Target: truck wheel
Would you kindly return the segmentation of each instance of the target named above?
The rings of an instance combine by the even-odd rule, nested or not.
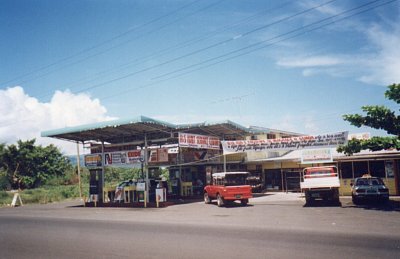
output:
[[[217,203],[218,207],[220,207],[224,206],[224,201],[220,194],[218,194],[217,197]]]
[[[312,205],[312,204],[314,201],[313,197],[312,199],[311,196],[306,194],[305,201],[306,199],[306,205]]]
[[[210,196],[209,198],[207,191],[206,193],[205,191],[204,196],[204,200],[205,204],[210,204],[211,202]]]
[[[339,190],[337,189],[335,189],[333,197],[333,203],[337,205],[341,205],[340,200]]]
[[[246,206],[248,204],[249,200],[247,199],[243,199],[245,200],[241,200],[241,204],[242,206]]]

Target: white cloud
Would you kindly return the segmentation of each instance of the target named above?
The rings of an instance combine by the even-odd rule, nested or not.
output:
[[[304,68],[315,67],[319,67],[324,66],[322,67],[338,65],[346,62],[342,59],[338,57],[326,56],[313,56],[311,57],[307,57],[289,58],[285,58],[277,62],[278,65],[283,67],[292,68]]]
[[[343,9],[336,5],[330,4],[321,6],[321,2],[317,0],[311,0],[309,1],[299,1],[298,4],[299,4],[301,8],[306,9],[312,8],[318,6],[319,6],[321,7],[316,8],[315,11],[316,12],[319,14],[324,14],[335,15],[343,11]]]
[[[313,114],[306,114],[299,116],[292,115],[290,114],[286,114],[280,118],[280,120],[271,125],[271,128],[277,129],[294,132],[306,134],[319,134],[321,133],[320,129],[316,123],[315,122],[315,118]]]
[[[361,81],[370,84],[387,85],[400,82],[400,24],[396,23],[386,24],[385,30],[382,25],[375,24],[363,30],[358,29],[357,31],[363,33],[366,38],[365,44],[359,47],[360,50],[352,54],[335,54],[283,57],[281,56],[277,58],[277,65],[284,68],[301,68],[303,76],[313,76],[319,74],[325,74],[334,77],[346,77]],[[304,45],[297,48],[304,52]]]
[[[107,111],[100,103],[98,99],[93,99],[87,94],[74,94],[69,91],[56,91],[50,102],[44,103],[31,96],[27,95],[22,87],[17,86],[4,90],[0,90],[0,114],[3,114],[0,118],[0,143],[4,143],[11,144],[20,139],[25,140],[36,138],[38,144],[47,145],[52,143],[62,148],[62,151],[69,154],[76,153],[76,145],[65,141],[58,141],[54,139],[40,137],[40,133],[44,131],[59,128],[75,126],[83,124],[103,121],[113,119],[106,115]]]
[[[367,60],[364,64],[370,73],[362,75],[359,79],[364,82],[369,83],[375,83],[385,85],[387,85],[400,82],[400,34],[400,26],[394,24],[391,30],[383,30],[380,26],[374,25],[366,32],[370,41],[376,48],[376,53],[374,58]]]

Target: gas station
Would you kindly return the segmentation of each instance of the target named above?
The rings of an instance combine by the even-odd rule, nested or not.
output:
[[[230,121],[226,121],[211,123],[206,122],[194,124],[183,124],[177,125],[143,116],[131,119],[124,119],[53,130],[42,132],[42,137],[49,137],[74,142],[85,146],[89,146],[90,154],[85,155],[85,166],[89,169],[90,175],[89,199],[87,203],[94,203],[98,206],[110,204],[114,197],[121,194],[117,191],[111,194],[111,190],[107,189],[104,182],[105,170],[106,166],[141,167],[143,172],[144,180],[122,189],[125,202],[146,207],[151,202],[166,201],[165,185],[160,191],[154,187],[154,182],[150,177],[150,173],[153,169],[161,167],[168,168],[170,177],[170,184],[169,193],[177,197],[189,197],[198,194],[202,195],[202,185],[209,181],[212,173],[224,171],[245,169],[243,154],[223,155],[220,144],[220,140],[243,140],[247,137],[262,130],[253,130]],[[200,187],[196,182],[202,183]]]

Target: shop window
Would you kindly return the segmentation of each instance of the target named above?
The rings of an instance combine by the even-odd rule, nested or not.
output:
[[[350,162],[345,162],[340,164],[341,176],[342,179],[352,179],[353,177],[352,167],[352,163]]]
[[[368,162],[366,161],[361,161],[359,162],[354,162],[354,178],[361,177],[365,174],[369,173],[368,172]]]
[[[192,182],[193,178],[192,180],[192,174],[190,169],[188,168],[186,169],[182,169],[181,181],[182,180],[184,182]]]
[[[387,178],[394,178],[394,161],[392,160],[387,160],[384,162],[385,168],[385,174]]]
[[[384,178],[386,177],[385,174],[385,165],[384,161],[370,161],[370,173],[372,176]]]

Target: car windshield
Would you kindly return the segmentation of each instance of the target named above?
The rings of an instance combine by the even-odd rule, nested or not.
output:
[[[227,174],[225,177],[225,185],[228,186],[243,185],[247,184],[246,183],[247,174]]]

